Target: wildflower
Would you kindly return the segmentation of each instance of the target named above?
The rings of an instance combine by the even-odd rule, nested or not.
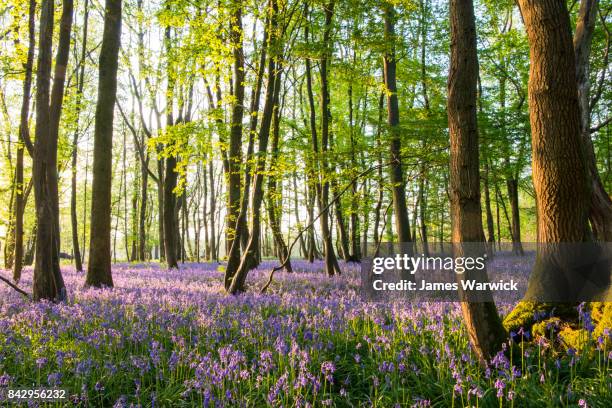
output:
[[[581,408],[586,408],[588,407],[587,403],[585,399],[580,399],[578,402],[578,406]]]
[[[43,368],[47,363],[48,361],[48,359],[44,357],[43,357],[36,359],[36,364],[39,369]]]
[[[1,376],[0,377],[0,387],[7,387],[9,384],[11,380],[11,377],[7,374],[6,373]]]
[[[333,362],[329,361],[326,361],[322,363],[321,368],[321,372],[323,373],[326,380],[331,381],[333,380],[333,373],[335,372],[336,368]]]
[[[498,378],[495,382],[494,385],[494,386],[497,390],[497,397],[500,398],[503,396],[503,391],[506,385],[504,381],[503,380]]]
[[[60,385],[61,381],[61,373],[57,372],[53,372],[55,373],[50,373],[47,377],[47,381],[50,386],[56,386]]]

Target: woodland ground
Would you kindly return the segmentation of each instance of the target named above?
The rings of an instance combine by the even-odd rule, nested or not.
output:
[[[469,349],[457,303],[367,303],[359,296],[359,265],[342,264],[344,275],[329,279],[322,271],[322,264],[294,261],[295,274],[279,273],[268,294],[262,295],[255,290],[265,281],[272,262],[265,262],[249,276],[250,292],[239,296],[227,296],[222,287],[222,274],[216,264],[182,264],[179,270],[167,271],[157,264],[114,264],[114,290],[83,290],[84,276],[69,266],[62,267],[70,297],[66,304],[29,303],[7,287],[0,287],[0,403],[5,403],[8,388],[57,387],[68,389],[69,402],[48,406],[246,406],[347,406],[437,406],[442,407],[487,406],[591,406],[608,407],[612,398],[612,347],[607,329],[598,334],[588,311],[583,311],[584,345],[580,351],[563,345],[558,336],[558,327],[549,324],[544,337],[520,330],[505,344],[517,353],[500,352],[486,368],[480,367]],[[526,266],[520,259],[507,255],[499,260],[519,269]],[[21,287],[31,286],[32,270],[26,269]],[[513,305],[499,305],[501,313],[507,313]]]

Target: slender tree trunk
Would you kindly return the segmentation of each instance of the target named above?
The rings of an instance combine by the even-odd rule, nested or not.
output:
[[[35,45],[36,0],[30,0],[29,5],[29,16],[28,23],[29,41],[27,58],[24,68],[25,74],[24,78],[19,130],[19,144],[17,148],[17,154],[15,172],[16,195],[15,206],[15,236],[14,240],[15,244],[13,271],[13,281],[20,282],[23,263],[24,252],[23,243],[23,232],[25,201],[24,197],[23,170],[24,150],[26,141],[30,141],[28,124],[31,94],[32,75]]]
[[[149,164],[149,155],[148,152],[144,163],[141,162],[141,186],[140,203],[138,227],[138,242],[139,246],[138,251],[138,261],[146,261],[146,245],[147,241],[146,226],[146,219],[148,195],[148,173],[147,169]]]
[[[358,187],[357,180],[354,180],[351,186],[350,227],[350,232],[351,252],[349,257],[351,261],[357,262],[361,259],[360,249],[359,218]],[[353,97],[352,78],[349,84],[348,96],[349,104],[349,135],[351,158],[350,162],[353,170],[357,169],[356,152],[354,129]],[[356,64],[356,54],[353,52],[353,60]]]
[[[476,106],[476,94],[478,71],[475,19],[472,0],[450,0],[451,49],[450,68],[448,80],[448,113],[450,140],[450,188],[453,252],[455,256],[481,256],[473,243],[485,243],[481,215],[478,137]],[[490,301],[480,303],[468,302],[469,293],[462,292],[462,313],[469,338],[475,352],[483,364],[498,351],[505,336],[505,332],[490,293],[485,295]],[[463,279],[468,279],[478,277],[480,281],[486,280],[486,270],[481,274],[474,270],[465,272]]]
[[[248,244],[248,228],[246,223],[250,190],[250,163],[253,155],[254,145],[254,135],[257,125],[257,111],[251,111],[251,124],[247,149],[247,160],[244,171],[244,191],[241,198],[240,166],[242,145],[242,122],[244,111],[245,90],[244,85],[244,55],[242,39],[242,8],[236,1],[234,5],[233,16],[229,25],[232,33],[231,41],[235,44],[233,53],[234,59],[233,71],[235,100],[232,110],[230,140],[230,152],[229,165],[230,169],[229,184],[229,213],[226,221],[230,224],[226,227],[231,233],[233,238],[228,243],[229,250],[227,268],[231,270],[227,277],[234,273],[240,263],[241,249],[245,249]],[[251,108],[258,109],[263,74],[262,70],[265,64],[265,43],[267,36],[267,32],[264,36],[264,58],[261,63],[254,93],[251,100]]]
[[[211,260],[218,263],[218,248],[217,241],[218,243],[217,235],[215,231],[215,226],[216,222],[215,218],[216,212],[216,203],[215,182],[213,162],[211,158],[208,163],[209,169],[210,195],[210,229],[211,233],[210,238],[210,242]]]
[[[523,249],[521,241],[520,220],[520,215],[518,191],[518,180],[513,177],[506,180],[507,188],[511,209],[512,218],[511,231],[513,252],[520,255],[523,255]]]
[[[377,247],[382,239],[382,237],[379,233],[379,226],[382,219],[381,216],[381,212],[384,199],[384,183],[383,172],[382,143],[381,138],[383,122],[383,112],[385,93],[381,92],[378,103],[378,122],[376,135],[377,161],[379,168],[377,172],[378,197],[374,212],[375,215],[373,236],[374,246]]]
[[[122,5],[121,0],[106,0],[103,38],[100,55],[99,69],[98,98],[96,106],[94,137],[94,152],[90,241],[90,253],[86,281],[86,285],[97,287],[107,286],[112,287],[110,240],[111,218],[112,143],[114,111],[117,87],[118,52],[120,47],[121,33],[121,17]]]
[[[276,167],[279,159],[279,150],[280,126],[281,108],[276,100],[273,117],[271,153],[267,189],[267,206],[269,223],[277,250],[279,260],[283,263],[286,259],[285,272],[293,272],[289,257],[288,248],[281,231],[282,201],[279,197],[279,182],[276,175],[278,171]],[[274,86],[281,87],[280,81]],[[280,207],[277,203],[281,200]]]
[[[228,253],[230,252],[235,238],[240,245],[240,227],[245,225],[237,225],[241,208],[241,175],[240,170],[242,158],[242,138],[245,91],[245,73],[244,68],[245,62],[242,38],[243,31],[242,22],[242,6],[241,1],[233,0],[231,5],[232,9],[232,17],[230,21],[230,41],[232,45],[234,62],[232,74],[233,80],[233,100],[230,124],[230,133],[228,163],[229,173],[227,177],[228,184],[227,231],[227,243]],[[240,256],[239,245],[237,245],[238,256]]]
[[[325,20],[323,42],[326,49],[320,63],[321,101],[321,145],[320,176],[323,180],[320,187],[319,202],[319,207],[322,235],[325,257],[326,272],[330,276],[341,273],[339,265],[336,257],[329,225],[330,213],[325,209],[328,205],[330,184],[326,177],[330,172],[327,157],[329,137],[329,130],[331,115],[330,106],[330,94],[328,80],[328,67],[331,57],[331,34],[332,24],[335,2],[331,1],[330,3],[324,6]],[[311,103],[311,118],[314,118],[314,103]],[[311,81],[306,81],[310,83],[309,90],[309,99],[311,99],[312,91]],[[307,72],[309,68],[310,61],[307,59]],[[313,139],[317,136],[313,131]],[[318,148],[314,153],[318,155]]]
[[[59,264],[59,223],[56,219],[59,215],[58,207],[57,166],[57,141],[62,102],[66,68],[69,54],[73,6],[72,0],[64,0],[60,26],[60,35],[55,66],[53,88],[49,94],[50,81],[54,12],[54,3],[49,0],[44,0],[41,4],[39,51],[37,65],[36,92],[36,140],[34,148],[34,157],[33,174],[35,195],[37,224],[36,235],[36,254],[33,283],[33,296],[35,300],[44,299],[62,301],[66,299],[66,291]]]
[[[403,244],[412,242],[410,231],[410,223],[407,209],[405,188],[401,154],[401,136],[398,99],[397,94],[396,78],[395,35],[395,26],[396,14],[392,5],[386,5],[384,12],[384,28],[385,38],[390,50],[385,53],[384,58],[384,78],[387,96],[388,123],[391,133],[390,156],[392,163],[390,167],[392,187],[393,207],[395,218],[395,227],[399,242]]]
[[[248,272],[257,265],[257,255],[260,231],[260,214],[263,195],[263,180],[266,167],[266,160],[267,148],[275,104],[278,100],[280,85],[281,67],[276,65],[276,56],[270,55],[268,62],[268,76],[264,108],[259,135],[259,144],[253,183],[251,223],[252,231],[247,247],[241,259],[238,270],[226,269],[225,284],[229,293],[234,294],[244,291],[244,286]],[[279,39],[277,31],[278,27],[278,5],[277,0],[270,0],[270,24],[269,31],[270,44],[276,46]]]
[[[81,104],[83,92],[85,67],[87,52],[88,19],[89,13],[89,1],[85,0],[84,9],[81,56],[80,57],[76,100],[76,126],[73,136],[73,141],[71,163],[71,220],[73,255],[76,270],[79,272],[83,271],[81,251],[79,241],[77,207],[77,168],[78,142],[80,135],[79,123],[81,108]]]
[[[178,175],[176,171],[177,157],[175,153],[171,153],[165,160],[164,166],[165,170],[163,188],[163,219],[165,256],[168,269],[178,269],[178,260],[181,254],[177,250],[180,244],[179,230],[177,222],[177,197],[174,191],[177,185],[178,179]],[[170,127],[174,125],[173,111],[174,107],[174,93],[175,81],[173,80],[171,56],[171,28],[166,26],[165,33],[165,45],[168,62],[167,73],[168,77],[166,97],[166,126]]]

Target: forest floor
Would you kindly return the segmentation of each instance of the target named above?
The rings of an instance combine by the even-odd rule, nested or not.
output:
[[[267,295],[255,290],[266,280],[273,263],[267,261],[249,275],[250,292],[239,296],[225,295],[218,264],[184,264],[179,270],[167,271],[157,264],[118,264],[113,266],[114,290],[83,289],[84,276],[69,266],[62,267],[70,298],[66,304],[30,303],[6,286],[0,286],[0,404],[5,404],[9,388],[66,388],[68,401],[48,406],[97,406],[102,407],[155,406],[169,407],[180,406],[282,406],[286,407],[353,406],[394,407],[398,406],[481,407],[608,406],[612,398],[612,343],[606,338],[588,335],[581,350],[559,346],[555,328],[551,326],[549,335],[538,337],[522,331],[507,342],[518,353],[500,352],[487,368],[479,365],[470,349],[457,303],[365,302],[359,294],[359,264],[342,264],[343,275],[329,279],[322,271],[321,262],[294,261],[295,274],[278,273]],[[21,287],[31,287],[32,271],[27,268]],[[509,312],[513,304],[498,305],[502,314]]]

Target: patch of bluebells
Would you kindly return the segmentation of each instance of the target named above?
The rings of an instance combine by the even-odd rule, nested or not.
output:
[[[610,330],[593,340],[597,352],[593,359],[572,349],[562,353],[555,346],[559,339],[532,338],[526,329],[515,333],[484,368],[470,350],[458,303],[371,303],[360,297],[359,264],[342,264],[344,274],[330,279],[324,274],[322,262],[293,261],[294,274],[278,274],[268,293],[263,295],[252,289],[241,296],[226,296],[218,264],[187,264],[169,272],[156,264],[118,264],[113,266],[114,290],[83,289],[84,276],[70,267],[62,267],[70,298],[65,304],[28,303],[4,286],[0,286],[0,406],[6,387],[23,384],[67,388],[72,405],[122,407],[182,405],[212,407],[253,406],[402,406],[426,407],[434,403],[439,406],[498,406],[499,401],[522,406],[521,402],[545,405],[553,398],[575,406],[598,406],[612,399]],[[273,264],[267,261],[249,275],[247,284],[257,287],[265,280]],[[582,307],[581,320],[588,332],[593,323],[590,314]],[[495,261],[521,267],[520,260],[511,257]],[[32,271],[25,269],[22,286],[31,286]],[[519,345],[525,348],[518,359],[509,351]],[[507,313],[513,304],[501,304],[498,308]],[[536,321],[548,317],[538,314]]]

